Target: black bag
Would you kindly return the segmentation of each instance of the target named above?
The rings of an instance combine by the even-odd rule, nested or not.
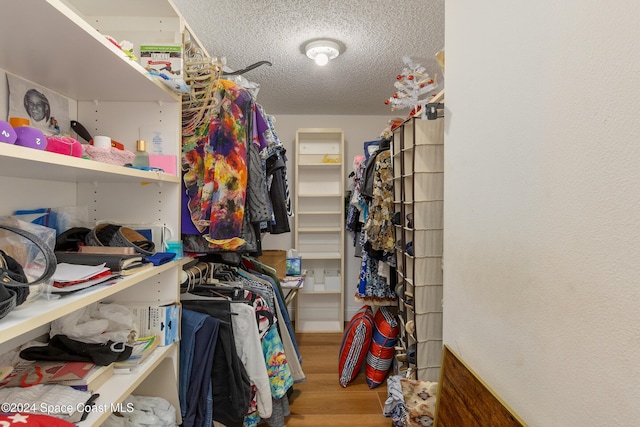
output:
[[[44,256],[46,264],[41,276],[32,282],[29,282],[22,266],[12,257],[0,249],[0,319],[4,317],[14,308],[24,302],[29,294],[29,287],[46,282],[53,276],[57,265],[54,253],[50,247],[37,236],[20,228],[2,224],[0,224],[0,228],[8,230],[21,236],[31,241]]]

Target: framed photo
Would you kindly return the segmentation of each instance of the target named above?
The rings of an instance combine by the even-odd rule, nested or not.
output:
[[[40,129],[46,135],[59,133],[66,134],[70,133],[70,107],[68,99],[42,86],[21,78],[15,75],[7,73],[7,77],[9,89],[9,117],[16,117],[25,118],[30,121],[30,126]]]

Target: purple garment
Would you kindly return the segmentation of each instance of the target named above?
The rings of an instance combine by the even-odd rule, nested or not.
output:
[[[267,147],[268,143],[265,137],[265,132],[269,131],[270,129],[268,124],[264,118],[261,111],[256,107],[254,107],[255,119],[255,124],[254,128],[258,138],[258,144],[261,152]]]

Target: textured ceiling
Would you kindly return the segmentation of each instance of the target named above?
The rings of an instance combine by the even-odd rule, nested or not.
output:
[[[444,84],[442,73],[435,59],[435,54],[444,47],[444,0],[401,0],[392,2],[379,0],[173,0],[210,55],[226,58],[228,68],[239,70],[259,61],[268,60],[273,66],[264,65],[243,75],[261,86],[256,100],[271,114],[338,115],[373,115],[402,116],[409,113],[405,110],[393,110],[383,102],[396,91],[393,85],[403,66],[402,56],[408,56],[425,67],[430,76],[437,74],[437,82]],[[303,48],[308,41],[324,37],[336,41],[343,47],[341,55],[324,67],[320,67],[305,56]]]

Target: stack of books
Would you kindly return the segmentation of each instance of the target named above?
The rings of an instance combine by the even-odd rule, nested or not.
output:
[[[114,362],[114,373],[119,374],[124,374],[134,372],[140,365],[159,345],[159,340],[157,336],[153,335],[153,336],[142,337],[137,339],[134,344],[131,356],[127,359],[123,361]]]
[[[109,379],[114,374],[114,364],[112,363],[106,366],[94,366],[84,378],[73,380],[66,380],[59,383],[62,385],[66,385],[81,391],[87,391],[93,393]]]

